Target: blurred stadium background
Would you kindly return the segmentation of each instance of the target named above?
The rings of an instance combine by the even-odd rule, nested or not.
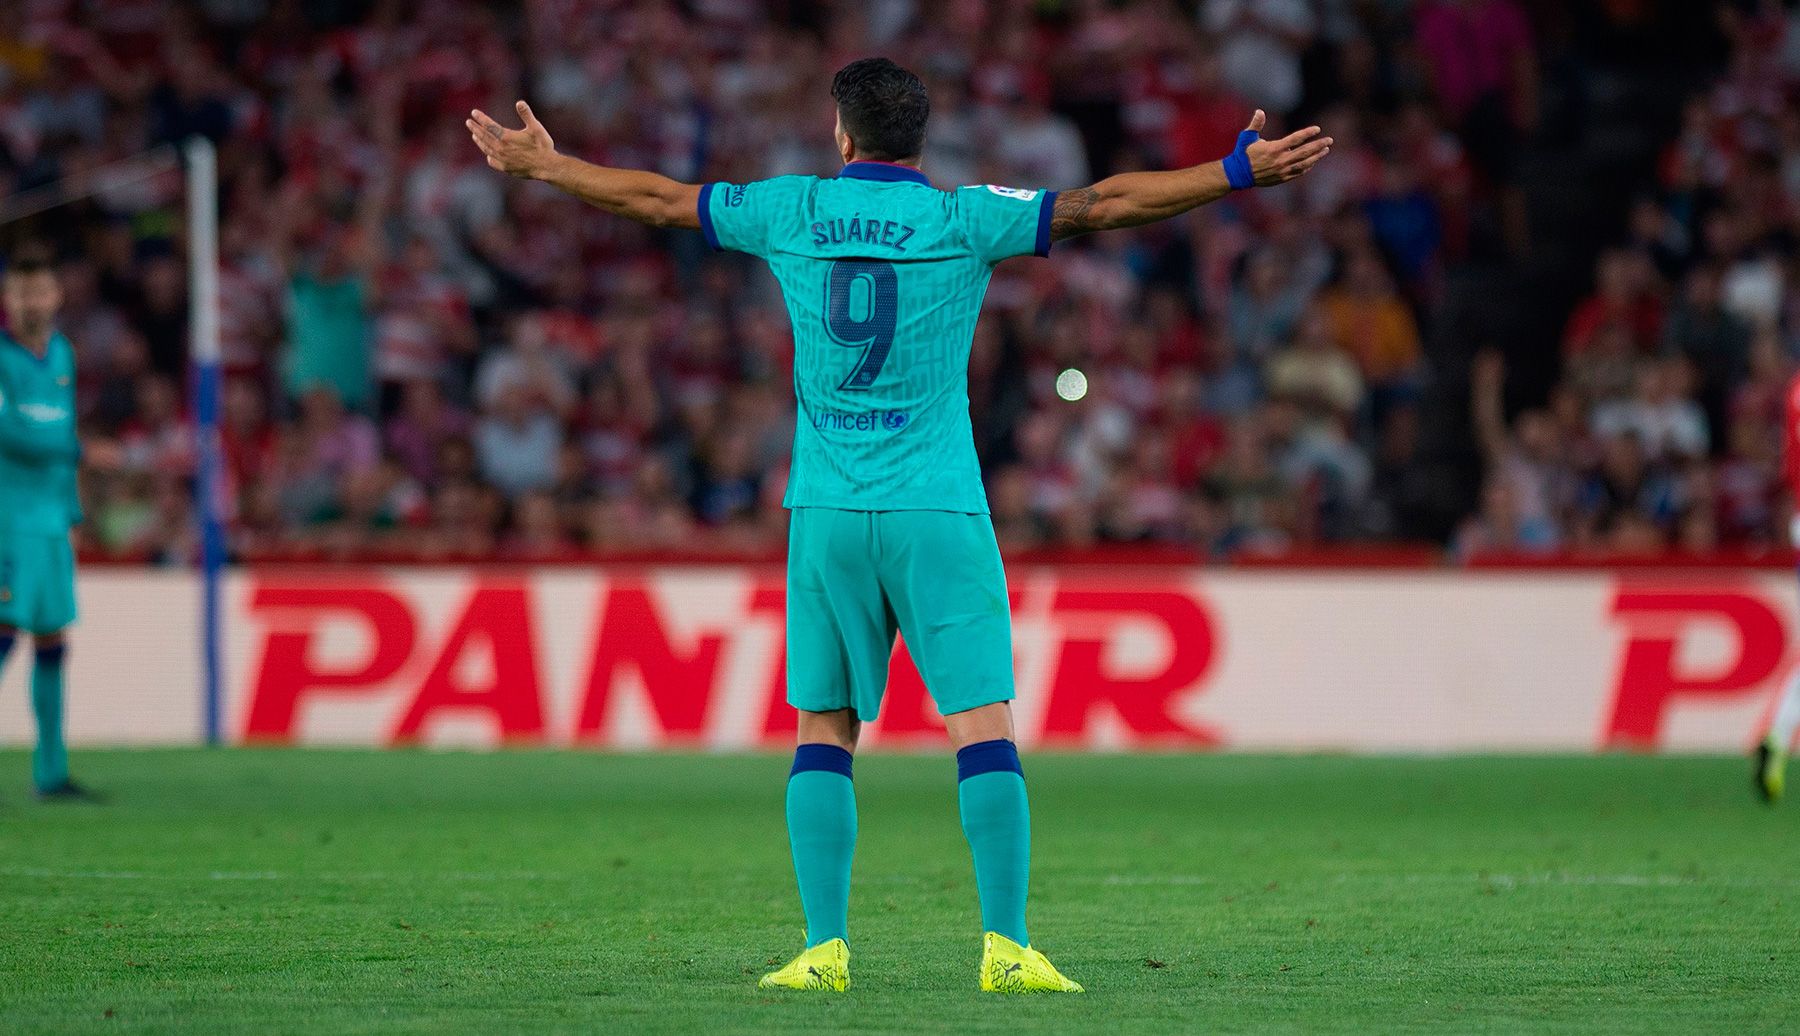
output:
[[[78,357],[87,519],[68,708],[75,772],[114,797],[95,811],[14,808],[31,729],[16,658],[0,693],[0,1030],[58,1032],[104,1023],[170,1031],[915,1029],[1177,1031],[1214,1018],[1223,1029],[1774,1032],[1795,1016],[1792,825],[1753,810],[1743,764],[1796,657],[1789,497],[1781,481],[1782,397],[1800,356],[1800,10],[1781,0],[767,0],[5,0],[0,3],[0,244],[43,239],[56,248]],[[794,715],[783,701],[783,492],[793,413],[788,318],[767,272],[688,233],[651,231],[486,169],[460,121],[527,97],[566,152],[692,182],[832,171],[830,72],[874,52],[921,71],[935,106],[924,167],[936,183],[1054,187],[1219,158],[1256,106],[1279,132],[1316,122],[1338,141],[1324,166],[1289,187],[1242,193],[1167,224],[1073,240],[997,269],[973,351],[970,407],[1014,600],[1020,737],[1029,755],[1040,834],[1035,930],[1090,987],[1090,1007],[1036,1003],[1001,1016],[961,1000],[972,963],[945,949],[972,902],[943,759],[878,754],[857,766],[867,810],[856,919],[904,980],[804,1017],[748,988],[794,935],[779,786]],[[941,749],[943,727],[902,648],[873,746]],[[741,756],[261,751],[260,746],[745,750]]]
[[[1027,738],[1074,743],[1396,748],[1742,747],[1786,663],[1785,496],[1779,476],[1780,392],[1800,350],[1793,244],[1800,198],[1800,27],[1783,3],[1270,0],[1175,3],[327,3],[26,0],[0,10],[0,234],[55,243],[69,297],[62,324],[78,346],[86,464],[85,627],[70,728],[77,741],[306,740],[757,744],[779,740],[781,499],[793,417],[787,317],[767,272],[685,233],[649,231],[491,172],[461,137],[461,113],[529,96],[566,151],[694,180],[830,171],[828,74],[852,54],[885,51],[928,74],[936,105],[925,168],[942,184],[1078,185],[1118,170],[1207,160],[1258,105],[1286,128],[1317,120],[1339,141],[1329,165],[1289,188],[1240,195],[1169,224],[1065,243],[1050,261],[1001,267],[975,344],[970,398],[998,533],[1013,563]],[[177,152],[199,139],[217,149],[217,309],[193,294],[192,220]],[[224,379],[214,429],[192,351],[209,333],[215,323]],[[933,736],[924,703],[889,720],[895,737]],[[224,573],[202,583],[209,521]],[[1062,399],[1058,373],[1085,373],[1086,395]],[[199,477],[217,446],[217,487]]]
[[[1257,105],[1285,127],[1319,121],[1340,141],[1330,167],[1291,189],[1235,198],[1170,225],[1062,245],[1054,262],[1006,267],[995,284],[975,355],[971,399],[1002,539],[1014,550],[1157,544],[1195,560],[1406,544],[1453,554],[1760,550],[1781,543],[1775,399],[1797,345],[1788,279],[1799,142],[1788,95],[1800,54],[1780,3],[1211,1],[1199,3],[566,3],[23,0],[0,15],[0,187],[17,196],[75,185],[97,193],[6,226],[58,244],[71,297],[64,324],[81,348],[92,514],[84,545],[97,557],[181,565],[195,554],[184,216],[179,177],[133,178],[129,159],[200,134],[219,147],[224,428],[232,552],[240,558],[561,560],[642,550],[778,552],[785,542],[780,500],[791,412],[786,319],[772,281],[752,260],[708,254],[697,235],[649,232],[587,210],[547,188],[493,177],[459,135],[465,110],[530,96],[565,150],[609,164],[649,166],[688,182],[831,170],[829,75],[848,55],[883,50],[928,73],[937,111],[925,165],[939,182],[1074,186],[1122,169],[1175,167],[1214,158]],[[1068,406],[1051,387],[1067,366],[1090,373],[1093,392]]]

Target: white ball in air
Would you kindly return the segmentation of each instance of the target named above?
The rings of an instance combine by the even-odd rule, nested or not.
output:
[[[1080,401],[1088,392],[1088,379],[1081,370],[1070,368],[1062,371],[1056,378],[1055,387],[1058,396],[1065,401],[1071,402]]]

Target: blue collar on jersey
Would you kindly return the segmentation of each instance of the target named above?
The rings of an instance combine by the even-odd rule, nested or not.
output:
[[[839,176],[867,180],[894,182],[912,182],[930,186],[930,181],[921,171],[913,167],[887,162],[868,160],[861,160],[848,163],[842,167]]]

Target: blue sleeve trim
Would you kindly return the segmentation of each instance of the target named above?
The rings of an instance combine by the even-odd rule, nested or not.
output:
[[[1010,772],[1022,775],[1022,768],[1015,743],[1005,739],[996,739],[968,745],[957,752],[958,777],[959,783],[972,777],[991,772]]]
[[[697,204],[697,211],[700,228],[709,246],[716,251],[723,251],[724,249],[718,238],[710,208],[710,201],[716,183],[707,183],[701,186]]]
[[[1051,227],[1053,211],[1058,191],[1046,191],[1039,213],[1036,236],[1035,255],[1039,257],[1047,257],[1051,247]]]
[[[836,745],[817,743],[808,743],[797,746],[790,776],[809,771],[820,771],[837,773],[848,779],[852,777],[853,756],[850,752]]]

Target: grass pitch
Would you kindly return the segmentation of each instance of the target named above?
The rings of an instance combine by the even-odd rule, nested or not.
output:
[[[995,998],[975,992],[978,918],[948,757],[864,757],[856,767],[861,823],[852,914],[853,990],[842,996],[759,993],[754,978],[798,949],[801,925],[781,822],[786,757],[644,757],[512,752],[491,755],[238,750],[77,753],[77,773],[112,796],[105,806],[41,806],[26,799],[24,754],[0,755],[0,1032],[967,1032],[1376,1031],[1736,1032],[1790,1029],[1800,1014],[1800,806],[1770,811],[1752,801],[1740,760],[1642,757],[1392,759],[1151,756],[1027,758],[1035,828],[1033,940],[1090,990],[1084,997]]]

